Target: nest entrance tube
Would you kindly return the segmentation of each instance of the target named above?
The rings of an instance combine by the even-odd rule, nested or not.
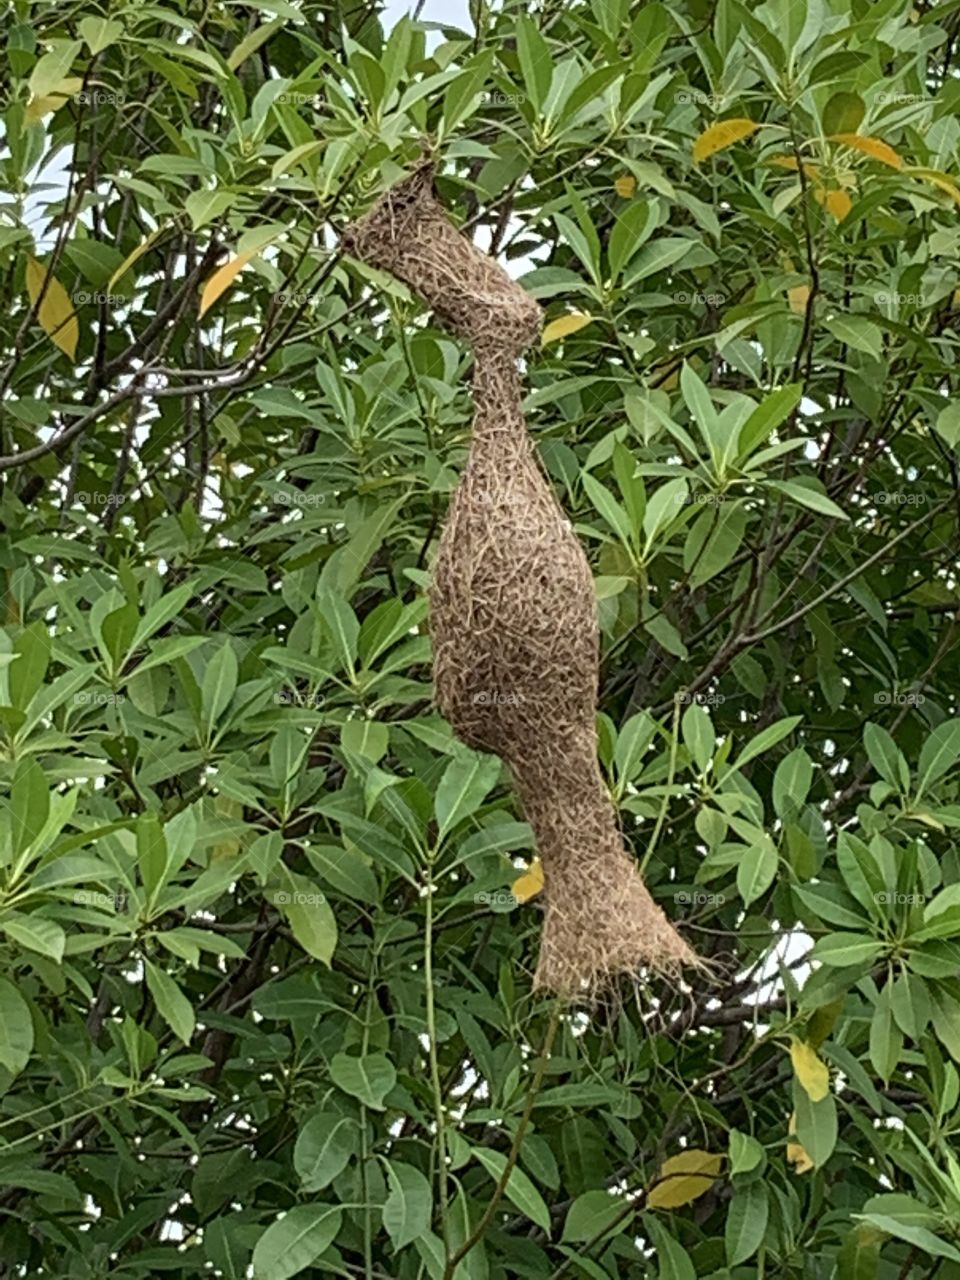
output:
[[[460,739],[470,747],[499,755],[509,766],[523,810],[533,830],[545,877],[545,919],[535,985],[572,998],[598,993],[616,977],[648,969],[672,977],[699,960],[652,899],[622,839],[615,810],[598,765],[595,725],[599,661],[599,632],[592,576],[583,550],[539,464],[523,418],[518,356],[540,335],[540,305],[455,227],[433,193],[433,163],[423,160],[343,234],[346,252],[399,278],[431,306],[440,323],[474,349],[474,428],[465,470],[452,499],[437,553],[429,595],[436,702]]]

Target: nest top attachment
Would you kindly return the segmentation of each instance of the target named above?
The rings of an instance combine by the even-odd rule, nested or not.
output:
[[[538,340],[543,318],[541,307],[492,259],[483,253],[454,226],[434,192],[435,162],[425,157],[413,168],[409,175],[384,193],[369,212],[346,229],[341,240],[344,251],[399,278],[430,305],[443,326],[478,350],[483,348],[516,357]]]

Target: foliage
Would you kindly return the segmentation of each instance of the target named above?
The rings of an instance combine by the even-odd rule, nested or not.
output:
[[[274,0],[231,6],[16,3],[6,27],[0,220],[4,623],[0,638],[0,1256],[3,1275],[194,1276],[542,1277],[856,1280],[960,1277],[960,1075],[960,719],[957,715],[958,331],[958,1],[820,0],[472,5],[476,31],[409,17],[384,28],[373,6]],[[498,762],[461,749],[431,706],[424,588],[442,514],[465,457],[470,415],[468,358],[399,287],[337,254],[337,233],[414,159],[423,136],[440,154],[442,197],[544,304],[550,327],[527,365],[529,419],[544,463],[594,562],[603,633],[601,755],[625,828],[654,893],[712,966],[680,991],[642,988],[599,1009],[560,1009],[530,991],[540,909],[529,841]]]

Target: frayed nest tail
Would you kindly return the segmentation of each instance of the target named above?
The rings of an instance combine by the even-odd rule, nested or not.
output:
[[[603,879],[593,878],[585,886],[579,877],[547,875],[545,913],[539,958],[534,978],[534,989],[548,991],[564,998],[594,1000],[621,979],[653,976],[677,982],[685,970],[702,968],[701,961],[655,903],[631,861],[626,856],[614,865],[606,863]]]

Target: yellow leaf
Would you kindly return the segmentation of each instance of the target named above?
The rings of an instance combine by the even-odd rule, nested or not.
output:
[[[158,227],[145,238],[124,260],[110,278],[106,288],[107,294],[111,291],[113,286],[129,269],[151,246],[160,234],[164,227]]]
[[[904,161],[894,149],[882,140],[863,135],[847,133],[830,135],[829,140],[837,142],[868,155],[884,164],[896,169],[903,169]]]
[[[952,296],[951,307],[954,308],[960,308],[960,288],[956,288]]]
[[[786,1160],[793,1168],[793,1172],[799,1175],[809,1171],[814,1167],[814,1163],[802,1145],[796,1141],[789,1141],[789,1139],[795,1139],[796,1113],[792,1113],[788,1122],[788,1140],[786,1148]]]
[[[852,207],[852,200],[846,192],[839,188],[827,189],[818,185],[814,190],[814,196],[820,204],[825,206],[829,213],[838,221],[842,221],[849,213]]]
[[[769,159],[767,163],[795,172],[799,170],[799,165],[796,157],[792,155],[777,155]],[[819,176],[819,166],[809,162],[803,162],[803,171],[806,176],[816,180]]]
[[[576,332],[592,322],[593,317],[584,313],[570,313],[560,317],[546,325],[543,331],[542,340],[543,347]]]
[[[786,1148],[786,1159],[793,1168],[793,1172],[799,1175],[809,1171],[814,1167],[813,1162],[803,1146],[797,1142],[788,1142]]]
[[[811,290],[809,285],[804,284],[793,287],[787,291],[789,306],[792,312],[801,316],[805,315]]]
[[[693,159],[697,163],[749,136],[761,126],[755,122],[745,118],[731,118],[710,126],[696,138],[693,148]]]
[[[46,269],[34,257],[28,257],[26,272],[26,285],[31,304],[35,306],[38,299],[43,294],[36,317],[43,329],[56,345],[71,359],[75,356],[79,335],[79,328],[73,304],[62,285],[52,275],[48,281]]]
[[[925,811],[912,811],[910,817],[914,820],[928,827],[941,833],[945,832],[945,827],[931,814]]]
[[[796,1037],[791,1037],[790,1054],[795,1075],[811,1100],[817,1102],[826,1098],[830,1091],[829,1070],[812,1046]]]
[[[207,280],[201,296],[199,311],[200,318],[213,305],[232,283],[241,270],[260,252],[260,247],[237,255],[215,271]]]
[[[689,1149],[668,1158],[660,1169],[655,1183],[646,1195],[647,1208],[678,1208],[691,1203],[708,1191],[719,1174],[724,1156],[697,1149]]]
[[[667,391],[675,391],[679,385],[679,375],[680,363],[676,362],[672,367],[668,361],[654,366],[650,371],[651,386]]]
[[[60,109],[68,100],[67,96],[49,95],[31,98],[27,104],[24,115],[24,119],[27,124],[33,124],[39,122],[44,116]]]
[[[58,110],[75,94],[83,88],[83,79],[78,77],[69,77],[61,80],[53,87],[49,93],[38,97],[31,97],[25,109],[25,123],[36,123],[44,116]]]
[[[624,198],[629,198],[635,193],[637,185],[637,181],[635,177],[631,175],[622,175],[615,180],[614,186],[617,194]]]
[[[903,171],[911,176],[918,177],[930,182],[949,195],[954,202],[960,205],[960,190],[947,175],[939,171],[921,167],[908,167]]]
[[[535,858],[526,871],[512,883],[511,890],[514,897],[521,903],[527,902],[539,894],[544,889],[544,877],[541,863],[539,858]]]

